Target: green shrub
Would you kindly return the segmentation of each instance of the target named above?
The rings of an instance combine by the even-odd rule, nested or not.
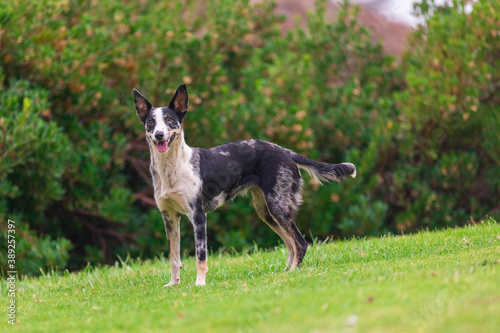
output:
[[[16,227],[16,253],[17,267],[23,274],[39,273],[39,268],[45,269],[56,266],[64,268],[68,260],[68,252],[71,248],[70,242],[56,233],[57,241],[45,234],[44,214],[52,202],[59,200],[65,192],[62,181],[65,165],[68,161],[67,157],[70,151],[67,138],[55,122],[44,119],[50,117],[50,106],[47,100],[48,93],[44,90],[32,87],[27,81],[11,81],[9,88],[0,90],[0,220],[5,221],[0,228],[0,238],[2,253],[7,247],[7,220],[11,219],[17,222]],[[0,258],[0,267],[7,269],[7,255]],[[31,225],[39,232],[29,231],[30,225],[24,221],[38,221],[37,225]],[[0,70],[0,78],[3,82],[3,75]]]
[[[16,221],[15,246],[15,268],[19,275],[35,275],[55,269],[56,270],[65,268],[69,259],[69,252],[72,248],[71,242],[67,239],[62,237],[55,239],[47,235],[40,235],[32,230],[28,230],[28,225],[24,223],[17,223],[17,221],[22,221],[26,218],[22,216],[14,216],[12,221]],[[12,271],[7,265],[9,259],[6,254],[0,258],[0,266],[3,272]],[[2,227],[0,237],[1,244],[8,244],[7,228]],[[2,253],[7,253],[6,245],[2,247]]]
[[[499,87],[500,73],[497,56],[500,52],[500,38],[497,27],[500,22],[500,3],[493,1],[481,1],[474,3],[471,13],[467,14],[465,1],[453,1],[451,7],[441,8],[431,2],[425,1],[416,8],[427,18],[427,26],[420,29],[412,36],[410,43],[414,46],[404,59],[405,76],[408,87],[404,92],[395,95],[395,99],[402,112],[397,120],[402,124],[394,132],[394,150],[398,150],[393,176],[386,190],[396,193],[407,193],[394,201],[393,213],[396,227],[401,230],[413,230],[426,226],[433,227],[462,225],[470,219],[478,219],[488,214],[498,214],[500,198],[500,138]],[[431,9],[436,14],[430,15]]]
[[[326,19],[324,1],[319,2],[315,11],[308,16],[306,29],[298,27],[283,35],[280,29],[282,18],[273,14],[273,3],[250,5],[247,0],[187,1],[77,1],[43,0],[28,2],[9,0],[0,9],[0,60],[2,92],[1,153],[11,151],[0,163],[0,217],[18,220],[34,242],[45,241],[62,249],[59,262],[42,259],[35,265],[55,265],[77,270],[89,262],[112,262],[117,256],[150,257],[167,250],[162,219],[154,204],[149,173],[149,154],[142,126],[132,106],[131,88],[137,87],[157,106],[166,104],[181,81],[189,84],[190,110],[185,123],[186,140],[189,145],[207,148],[233,140],[254,138],[272,141],[315,159],[334,163],[351,160],[358,167],[358,178],[339,185],[316,186],[306,175],[305,202],[297,218],[298,227],[309,237],[348,237],[460,225],[488,214],[498,216],[500,189],[499,113],[498,108],[499,70],[495,63],[499,50],[499,5],[493,1],[475,2],[469,15],[464,12],[465,1],[457,1],[445,9],[425,0],[416,7],[427,23],[413,34],[407,54],[400,61],[383,53],[380,43],[373,41],[370,31],[357,24],[358,9],[343,2],[333,23]],[[221,248],[241,250],[256,245],[265,247],[277,245],[278,237],[259,220],[248,199],[239,199],[209,215],[209,245],[214,250]],[[189,253],[194,252],[192,231],[187,220],[182,229],[182,248]],[[69,260],[63,256],[71,248]]]

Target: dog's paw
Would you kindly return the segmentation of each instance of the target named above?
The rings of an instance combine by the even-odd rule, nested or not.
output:
[[[197,279],[195,284],[197,285],[195,286],[205,286],[206,284],[204,280],[202,281]]]
[[[166,288],[164,287],[170,287],[176,285],[178,285],[180,282],[180,280],[173,281],[173,280],[171,281],[167,284],[162,287]]]

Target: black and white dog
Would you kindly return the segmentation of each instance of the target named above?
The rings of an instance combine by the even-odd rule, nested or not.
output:
[[[182,84],[177,90],[168,107],[154,108],[147,99],[134,89],[134,101],[138,116],[145,125],[146,137],[150,147],[151,161],[150,169],[153,181],[155,200],[163,218],[170,247],[171,281],[166,286],[179,284],[181,264],[180,251],[180,221],[181,213],[187,215],[193,225],[194,229],[197,263],[197,274],[196,285],[205,285],[207,270],[207,238],[206,213],[215,209],[244,191],[249,190],[253,198],[253,204],[260,218],[282,238],[288,249],[288,258],[287,267],[293,270],[301,264],[307,250],[308,244],[296,226],[294,219],[301,201],[301,188],[303,184],[299,168],[306,170],[317,181],[334,181],[339,182],[349,176],[356,177],[356,167],[350,163],[330,164],[317,162],[273,143],[257,140],[231,142],[211,149],[191,148],[184,141],[183,120],[188,110],[188,97],[186,85]]]

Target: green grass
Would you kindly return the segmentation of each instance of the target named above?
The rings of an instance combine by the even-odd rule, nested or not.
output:
[[[285,249],[281,247],[274,251],[259,251],[250,255],[231,256],[224,254],[209,256],[209,271],[206,287],[194,287],[196,273],[194,258],[184,259],[181,285],[170,288],[161,287],[169,281],[168,261],[161,259],[141,263],[131,262],[59,276],[55,274],[21,280],[17,285],[18,320],[16,329],[26,331],[71,332],[127,331],[160,332],[170,331],[189,332],[247,332],[327,332],[350,331],[373,332],[494,332],[500,327],[500,225],[491,220],[481,224],[437,232],[424,232],[414,235],[345,241],[311,246],[301,269],[292,273],[284,272]],[[5,280],[2,284],[2,312],[7,307],[6,286]],[[8,326],[6,315],[2,315],[1,330]]]

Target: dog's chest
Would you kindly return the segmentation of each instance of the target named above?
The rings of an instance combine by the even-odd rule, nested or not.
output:
[[[193,165],[187,160],[174,165],[170,165],[163,163],[157,163],[152,166],[154,170],[153,175],[155,194],[155,199],[160,210],[173,210],[185,214],[189,212],[189,203],[193,201],[200,192],[201,182],[199,175],[195,173]]]

